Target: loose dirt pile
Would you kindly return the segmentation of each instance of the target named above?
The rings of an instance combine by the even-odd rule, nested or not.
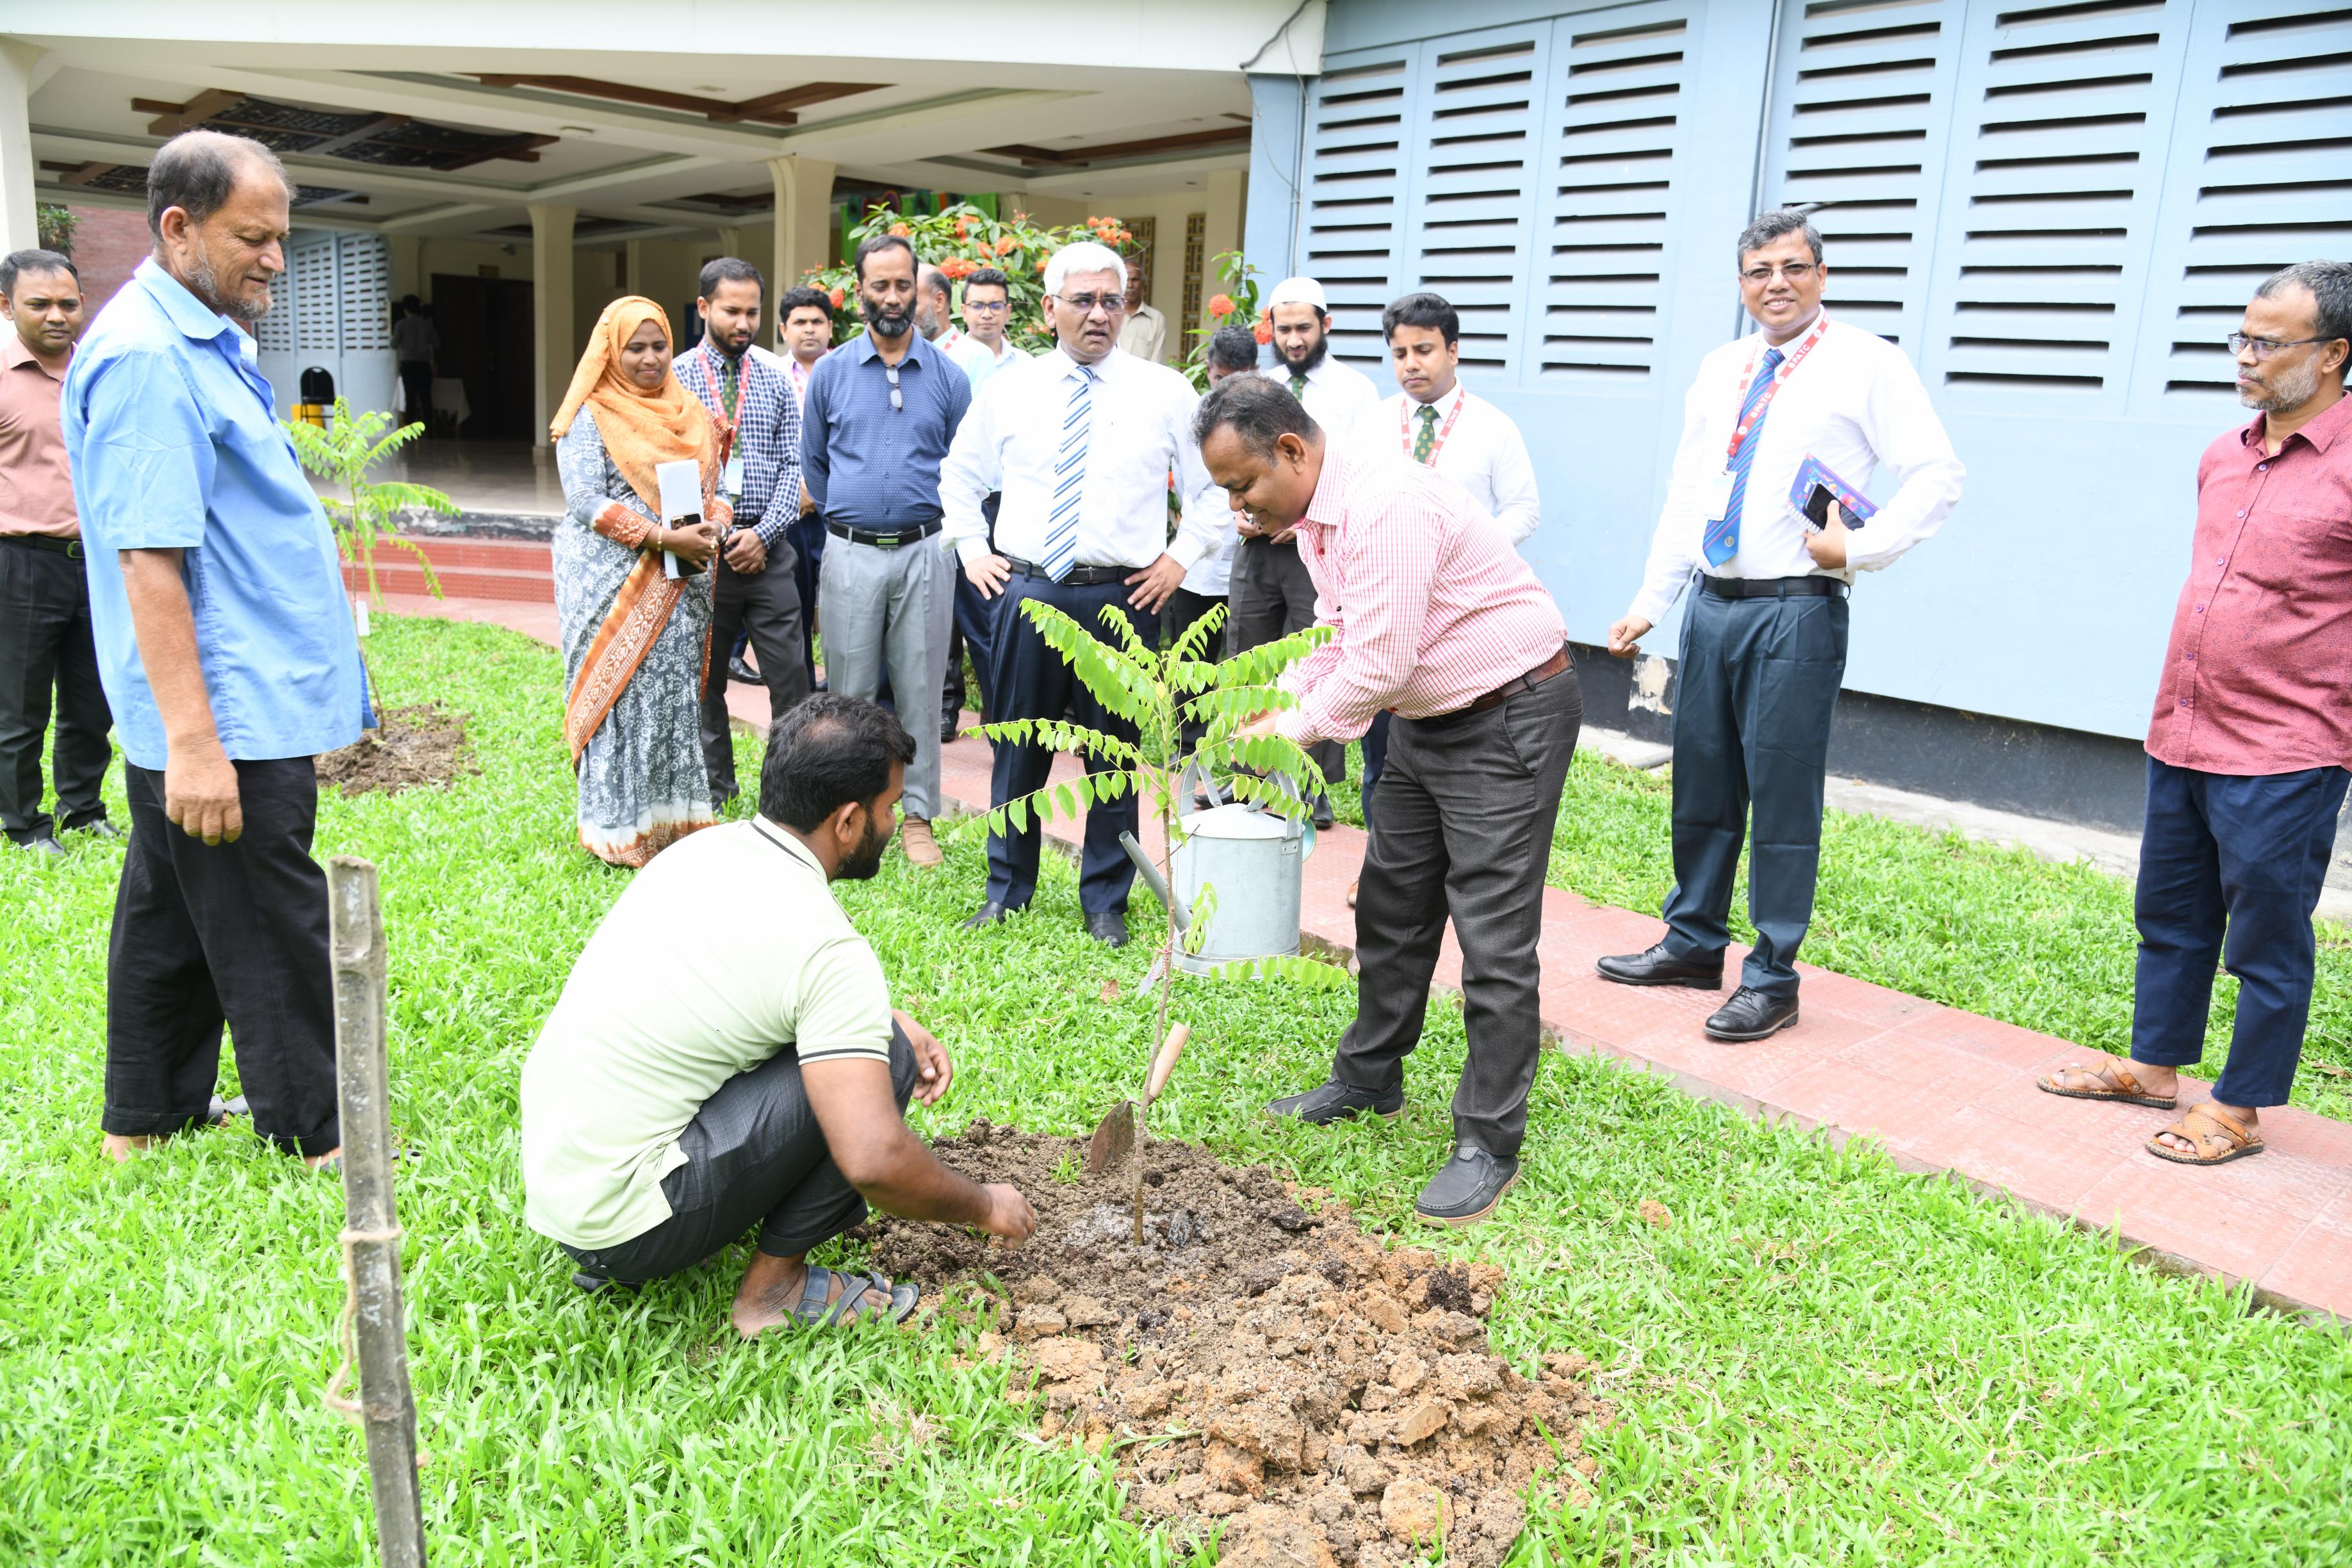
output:
[[[320,784],[338,786],[348,795],[373,792],[394,793],[412,788],[446,784],[460,773],[478,772],[468,755],[464,715],[446,712],[436,701],[382,710],[380,734],[316,758],[315,768]]]
[[[1386,1568],[1426,1561],[1425,1544],[1443,1538],[1446,1563],[1483,1568],[1498,1563],[1522,1529],[1528,1484],[1547,1475],[1580,1506],[1597,1462],[1582,1455],[1579,1423],[1612,1418],[1580,1380],[1587,1364],[1573,1353],[1549,1356],[1541,1377],[1529,1381],[1488,1351],[1484,1321],[1505,1274],[1489,1265],[1443,1266],[1423,1248],[1387,1249],[1357,1227],[1343,1204],[1285,1185],[1266,1167],[1225,1168],[1195,1145],[1154,1142],[1146,1150],[1147,1245],[1133,1247],[1128,1170],[1078,1182],[1081,1141],[1027,1135],[978,1122],[935,1146],[942,1161],[976,1179],[1013,1182],[1036,1207],[1041,1228],[1026,1247],[1010,1251],[962,1232],[885,1219],[869,1229],[876,1264],[896,1277],[1001,1283],[1000,1319],[1011,1334],[980,1333],[977,1354],[1015,1358],[1014,1399],[1040,1405],[1045,1436],[1074,1435],[1093,1453],[1116,1444],[1132,1513],[1197,1539],[1224,1521],[1220,1561],[1229,1568],[1307,1564]]]

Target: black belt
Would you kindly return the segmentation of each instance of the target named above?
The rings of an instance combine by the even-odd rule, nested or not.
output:
[[[1126,566],[1075,566],[1060,581],[1064,586],[1090,586],[1123,582],[1139,568]],[[1014,574],[1053,581],[1051,574],[1041,565],[1007,555],[1004,559]]]
[[[26,548],[67,556],[73,559],[83,559],[86,553],[79,540],[40,534],[0,534],[0,542]]]
[[[1703,590],[1718,597],[1729,599],[1807,596],[1843,597],[1848,593],[1847,584],[1833,577],[1819,574],[1772,579],[1740,579],[1702,574]]]
[[[884,549],[893,549],[936,535],[942,530],[943,522],[936,520],[892,531],[877,531],[857,528],[827,519],[825,528],[831,535],[855,542]]]

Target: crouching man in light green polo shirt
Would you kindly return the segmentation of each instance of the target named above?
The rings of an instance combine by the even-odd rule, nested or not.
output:
[[[903,1122],[909,1097],[936,1104],[953,1080],[947,1049],[889,1002],[880,963],[828,890],[832,879],[871,878],[895,827],[902,781],[916,743],[891,716],[869,701],[820,694],[778,720],[769,737],[757,819],[709,828],[670,847],[635,876],[583,952],[520,1075],[526,1221],[578,1260],[583,1289],[646,1282],[697,1266],[757,1226],[758,1246],[731,1307],[731,1323],[746,1339],[779,1323],[833,1323],[872,1314],[904,1321],[920,1288],[806,1266],[806,1252],[866,1217],[867,1202],[907,1218],[977,1226],[1018,1246],[1036,1228],[1031,1205],[1010,1184],[978,1185],[942,1166]]]

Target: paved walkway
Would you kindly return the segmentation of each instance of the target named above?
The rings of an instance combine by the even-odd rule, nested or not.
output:
[[[2283,1309],[2329,1312],[2352,1324],[2352,1125],[2286,1108],[2264,1113],[2268,1152],[2215,1169],[2189,1169],[2151,1157],[2141,1145],[2171,1114],[2140,1108],[2086,1104],[2039,1093],[2035,1075],[2090,1055],[2067,1042],[1804,964],[1801,1024],[1768,1043],[1727,1046],[1706,1038],[1699,1023],[1721,1001],[1717,993],[1613,986],[1593,973],[1597,957],[1646,947],[1662,929],[1655,919],[1547,889],[1542,942],[1542,1017],[1567,1050],[1606,1055],[1667,1077],[1689,1092],[1842,1138],[1874,1138],[1906,1170],[1956,1173],[1983,1193],[2001,1193],[2147,1249],[2161,1265],[2252,1284],[2261,1300]],[[1302,929],[1330,950],[1353,952],[1356,921],[1343,896],[1361,862],[1363,834],[1344,826],[1321,836],[1306,868]],[[557,638],[551,604],[393,596],[387,609],[504,625],[552,644]],[[970,738],[945,748],[943,791],[960,807],[979,811],[988,804],[988,747]],[[730,695],[738,720],[764,725],[765,693],[739,684]],[[1457,987],[1460,957],[1449,934],[1436,980]],[[2207,1097],[2207,1085],[2183,1079],[2183,1104]],[[1057,819],[1047,831],[1067,844],[1077,833]]]

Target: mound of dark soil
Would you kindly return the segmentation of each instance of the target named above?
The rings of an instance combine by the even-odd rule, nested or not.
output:
[[[1583,1384],[1581,1357],[1553,1354],[1534,1381],[1489,1352],[1484,1319],[1506,1276],[1492,1265],[1443,1266],[1423,1248],[1386,1249],[1324,1194],[1286,1186],[1266,1167],[1225,1168],[1195,1145],[1155,1142],[1146,1150],[1147,1245],[1133,1246],[1128,1170],[1077,1183],[1081,1141],[1029,1135],[979,1121],[936,1146],[942,1161],[976,1179],[1014,1183],[1038,1211],[1039,1234],[1017,1251],[955,1229],[883,1219],[869,1229],[876,1262],[893,1275],[1001,1287],[1000,1319],[1011,1334],[980,1333],[975,1353],[1015,1361],[1013,1399],[1040,1405],[1045,1436],[1076,1436],[1092,1453],[1116,1445],[1132,1512],[1196,1537],[1224,1520],[1221,1561],[1229,1567],[1314,1564],[1384,1568],[1425,1561],[1424,1544],[1442,1534],[1447,1563],[1483,1568],[1499,1563],[1523,1526],[1527,1486],[1548,1475],[1580,1505],[1597,1462],[1582,1454],[1579,1423],[1612,1418]]]
[[[464,715],[446,711],[436,701],[381,710],[379,734],[316,758],[315,768],[320,786],[334,785],[351,795],[373,792],[394,793],[412,788],[446,784],[459,773],[478,772],[468,754]]]

